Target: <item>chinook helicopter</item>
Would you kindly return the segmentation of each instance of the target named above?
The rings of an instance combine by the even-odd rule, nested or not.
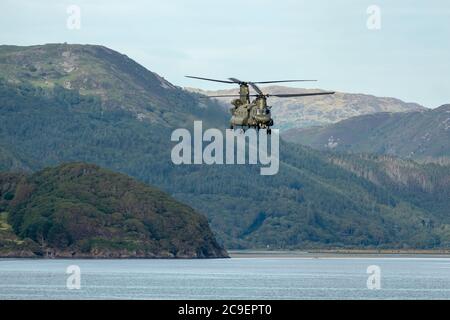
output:
[[[327,95],[334,94],[335,92],[302,93],[284,94],[265,94],[256,84],[264,84],[311,81],[317,81],[315,80],[291,80],[261,81],[256,82],[248,81],[244,81],[234,78],[228,78],[228,80],[221,80],[192,76],[185,76],[188,78],[210,81],[229,84],[235,84],[239,85],[240,90],[239,94],[207,96],[209,98],[239,97],[230,102],[233,106],[230,110],[232,116],[230,122],[230,129],[234,129],[236,127],[241,127],[245,132],[245,127],[249,128],[253,128],[257,130],[262,129],[267,129],[267,133],[271,134],[271,128],[274,124],[270,111],[271,107],[267,103],[267,98],[272,97],[282,98]],[[250,94],[249,86],[252,87],[256,94]],[[250,101],[250,97],[255,97],[254,101]]]

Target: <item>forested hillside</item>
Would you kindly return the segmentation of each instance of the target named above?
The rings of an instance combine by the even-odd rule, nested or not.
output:
[[[135,181],[129,177],[83,163],[73,163],[43,170],[31,175],[0,174],[0,210],[1,214],[0,243],[0,256],[32,256],[115,258],[143,257],[148,258],[198,258],[227,257],[226,253],[217,243],[210,230],[206,219],[187,206],[177,202],[169,196],[156,189]]]

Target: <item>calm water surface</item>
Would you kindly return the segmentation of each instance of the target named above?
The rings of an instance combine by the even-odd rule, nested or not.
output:
[[[48,260],[0,259],[0,299],[275,299],[450,299],[450,258],[245,258],[211,260]],[[81,290],[69,290],[66,286],[67,275],[66,268],[71,265],[78,265],[81,270]],[[367,290],[367,266],[376,265],[381,268],[381,290]]]

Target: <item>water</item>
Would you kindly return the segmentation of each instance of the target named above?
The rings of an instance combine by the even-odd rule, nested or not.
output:
[[[213,260],[48,260],[0,259],[0,299],[450,299],[450,258],[258,258],[233,258]],[[78,265],[81,269],[81,290],[69,290],[66,286],[67,275],[66,268],[70,265]],[[367,268],[371,265],[378,265],[381,270],[381,290],[371,290],[367,289]]]

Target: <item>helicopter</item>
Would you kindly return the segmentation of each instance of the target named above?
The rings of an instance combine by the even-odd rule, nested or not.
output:
[[[253,128],[257,130],[263,129],[267,129],[267,134],[271,134],[271,128],[274,124],[271,114],[271,107],[267,103],[267,98],[272,97],[284,98],[325,95],[330,95],[336,93],[334,92],[301,93],[283,94],[265,94],[256,84],[266,84],[279,83],[296,82],[317,81],[315,80],[286,80],[264,81],[242,81],[236,78],[229,78],[226,80],[222,80],[193,76],[184,76],[189,78],[222,83],[239,85],[240,90],[238,94],[205,96],[208,98],[219,98],[230,97],[228,98],[239,97],[230,102],[233,106],[230,111],[232,115],[230,122],[230,130],[240,126],[244,132],[246,126],[248,129]],[[250,94],[249,85],[257,93],[255,94]],[[254,101],[250,101],[250,97],[255,97]]]

